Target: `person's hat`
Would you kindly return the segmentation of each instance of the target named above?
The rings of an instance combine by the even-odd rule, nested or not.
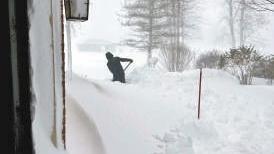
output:
[[[113,58],[113,54],[109,52],[106,53],[106,58],[109,59]]]

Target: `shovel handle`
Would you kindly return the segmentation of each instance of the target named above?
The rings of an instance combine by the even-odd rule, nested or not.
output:
[[[132,62],[129,62],[127,66],[125,67],[124,71],[127,69]]]

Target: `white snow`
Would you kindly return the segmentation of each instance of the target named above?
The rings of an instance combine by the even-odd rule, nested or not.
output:
[[[30,67],[32,99],[32,115],[33,121],[32,125],[33,135],[34,149],[37,154],[62,153],[65,153],[63,149],[62,133],[62,108],[63,110],[62,101],[62,78],[61,41],[61,8],[61,1],[53,1],[33,0],[28,2],[28,7],[29,23],[30,27],[29,31],[30,57],[30,61],[31,69]],[[57,141],[53,143],[54,137]],[[54,115],[56,119],[54,121]],[[56,127],[54,129],[54,123]],[[55,105],[55,111],[54,108],[54,103]]]
[[[70,153],[91,154],[104,154],[104,146],[101,140],[100,134],[99,134],[95,124],[94,125],[94,120],[87,116],[86,112],[79,105],[73,98],[67,98],[67,120],[68,118],[67,125],[67,148]]]
[[[252,83],[252,84],[257,85],[270,85],[270,80],[268,79],[256,77],[254,77]]]
[[[170,154],[184,153],[191,154],[274,154],[274,124],[273,120],[274,112],[274,86],[259,85],[243,86],[232,76],[225,72],[217,70],[204,70],[202,84],[201,111],[201,120],[197,119],[198,84],[199,70],[189,70],[182,73],[169,73],[155,69],[141,67],[145,62],[146,59],[144,53],[130,52],[122,52],[114,53],[124,57],[129,57],[134,58],[135,62],[130,68],[129,72],[126,72],[127,84],[122,84],[118,82],[111,82],[111,76],[106,67],[105,55],[101,52],[95,53],[87,53],[73,52],[73,71],[77,74],[74,74],[68,91],[71,98],[75,100],[86,115],[91,119],[94,126],[86,135],[92,139],[85,145],[80,146],[97,147],[89,143],[97,138],[100,146],[105,149],[97,153],[118,154],[149,154],[157,152],[166,152]],[[157,139],[156,141],[155,136],[161,139],[167,139],[167,144],[162,146]],[[66,135],[76,137],[80,128]],[[81,143],[71,142],[74,144],[69,143],[72,149],[78,147]],[[72,151],[67,151],[72,154],[79,152]],[[92,134],[97,134],[96,138],[92,137]]]

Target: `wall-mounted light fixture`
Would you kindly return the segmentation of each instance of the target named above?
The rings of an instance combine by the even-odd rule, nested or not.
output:
[[[89,8],[89,0],[65,0],[65,9],[66,19],[69,21],[86,21],[88,20]]]

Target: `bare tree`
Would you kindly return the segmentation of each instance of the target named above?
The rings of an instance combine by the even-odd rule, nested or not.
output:
[[[257,11],[267,11],[274,12],[274,0],[251,0],[247,3],[248,7],[251,7],[249,8],[253,9]]]
[[[227,11],[226,9],[227,15],[227,23],[228,23],[231,41],[231,46],[234,48],[238,46],[242,46],[246,44],[251,40],[255,38],[256,35],[253,34],[255,34],[257,29],[263,26],[266,22],[264,15],[256,11],[249,6],[251,0],[224,0],[227,5]]]
[[[247,5],[246,4],[246,0],[240,0],[240,14],[239,25],[240,41],[240,46],[243,46],[245,41],[245,37],[244,36],[245,32],[245,28],[247,28],[245,24],[246,24],[246,20],[249,20],[247,19],[246,18],[246,9]]]
[[[196,24],[195,13],[196,8],[197,10],[197,6],[198,2],[194,0],[161,0],[163,4],[166,7],[162,7],[162,11],[166,13],[165,14],[166,20],[164,20],[164,24],[162,26],[162,30],[166,32],[165,33],[164,37],[168,39],[168,42],[173,42],[178,49],[181,42],[184,43],[185,38],[189,35],[190,30],[195,28]]]
[[[162,36],[162,42],[161,50],[163,58],[164,63],[169,71],[183,71],[191,61],[193,57],[193,55],[189,49],[185,46],[184,41],[190,29],[194,28],[195,22],[194,24],[195,19],[192,18],[194,13],[194,9],[197,3],[196,1],[192,0],[162,0],[161,2],[164,4],[162,8],[162,12],[165,12],[164,17],[163,23],[161,27],[162,31],[164,32]]]
[[[177,47],[169,45],[163,45],[161,53],[162,53],[162,60],[165,67],[168,71],[173,72],[181,72],[185,70],[193,59],[194,58],[194,54],[189,48],[184,45],[180,45],[179,50],[177,50]],[[177,56],[176,57],[176,58],[173,57]]]
[[[233,1],[234,0],[225,0],[226,3],[228,8],[228,20],[230,33],[231,41],[231,45],[234,49],[236,46],[235,30],[234,26],[235,24],[235,13],[236,15],[235,7]]]
[[[159,11],[157,0],[132,0],[130,1],[125,1],[125,2],[122,13],[120,16],[122,18],[121,22],[123,26],[127,26],[130,27],[133,32],[131,36],[132,37],[125,40],[125,41],[127,45],[140,49],[146,50],[148,54],[148,58],[147,59],[149,63],[149,60],[152,56],[152,51],[157,48],[159,48],[161,34],[160,36],[159,31],[159,24],[157,19],[162,17]]]

